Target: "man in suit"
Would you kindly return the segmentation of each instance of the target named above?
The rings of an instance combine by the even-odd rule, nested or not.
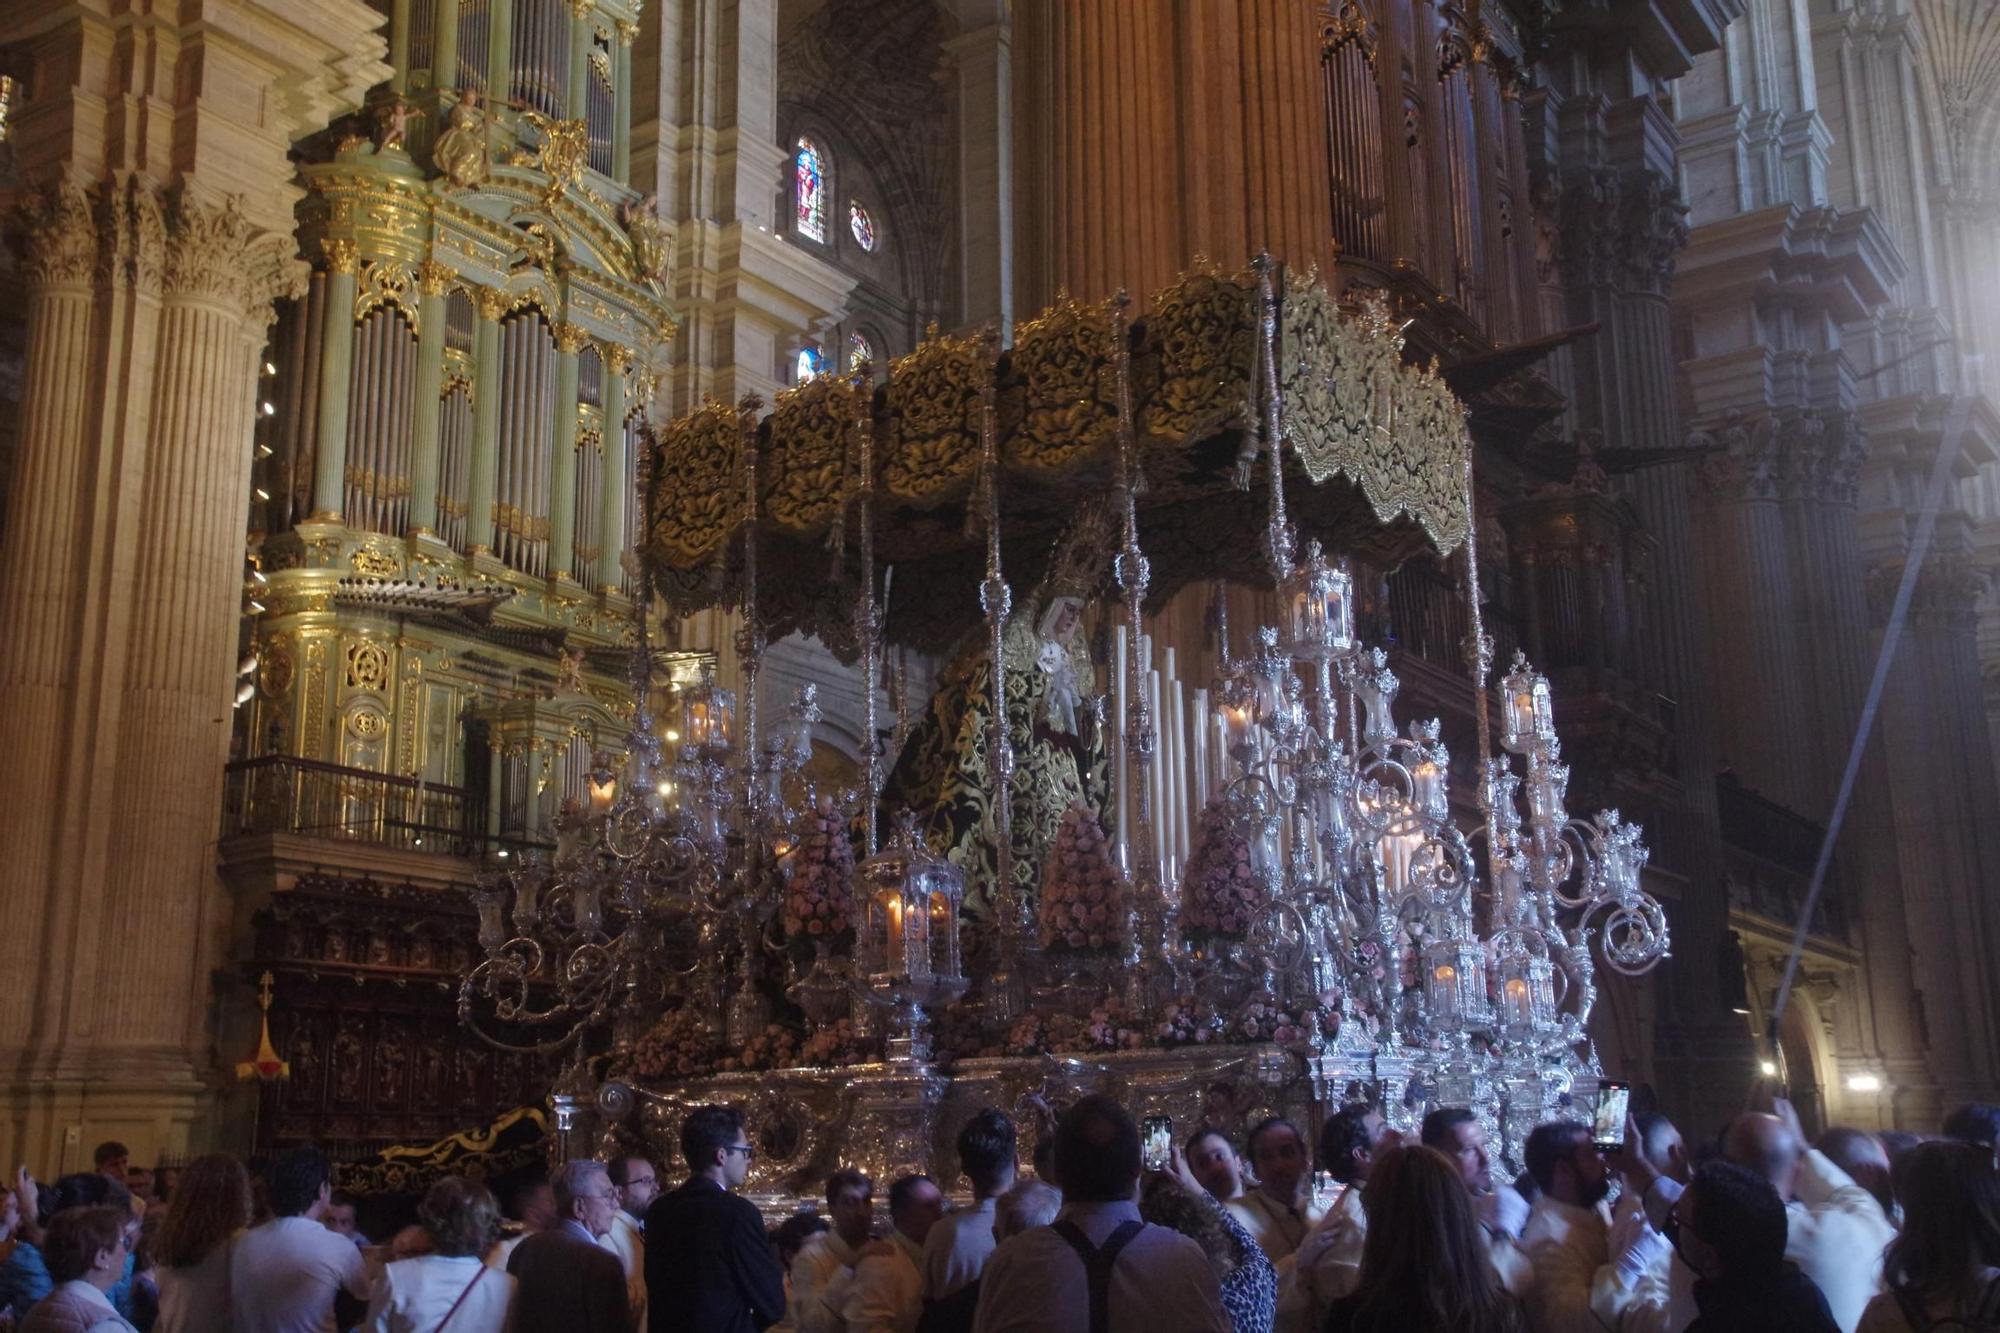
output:
[[[514,1333],[631,1333],[624,1270],[617,1256],[598,1243],[609,1232],[621,1197],[602,1164],[581,1159],[564,1164],[551,1181],[559,1219],[556,1227],[529,1235],[517,1245],[507,1261],[507,1272],[518,1280],[513,1317]]]
[[[683,1121],[680,1144],[691,1174],[684,1184],[655,1200],[646,1217],[646,1276],[649,1295],[650,1333],[759,1333],[783,1317],[785,1306],[783,1274],[766,1238],[758,1208],[731,1193],[746,1180],[754,1151],[746,1138],[741,1115],[732,1106],[712,1105],[694,1108]]]

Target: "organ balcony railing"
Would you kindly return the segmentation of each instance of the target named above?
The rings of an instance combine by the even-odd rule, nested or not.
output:
[[[226,768],[222,839],[261,834],[289,834],[441,856],[474,857],[538,845],[518,837],[502,837],[487,833],[486,799],[463,788],[291,756],[275,755],[230,763]]]

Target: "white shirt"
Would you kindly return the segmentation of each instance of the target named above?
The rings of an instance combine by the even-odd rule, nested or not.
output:
[[[491,1271],[478,1256],[429,1255],[392,1262],[385,1268],[364,1327],[370,1333],[432,1333],[457,1302],[456,1313],[452,1314],[449,1333],[503,1333],[507,1329],[516,1279],[507,1273]]]
[[[1534,1279],[1526,1304],[1535,1333],[1602,1333],[1599,1308],[1619,1309],[1618,1282],[1609,1251],[1609,1220],[1602,1205],[1589,1209],[1573,1206],[1544,1193],[1535,1201],[1519,1244],[1531,1263]]]
[[[938,1221],[927,1236],[923,1249],[924,1297],[932,1301],[943,1300],[979,1278],[997,1243],[993,1231],[997,1199],[990,1197],[948,1215]]]
[[[799,1333],[835,1333],[840,1327],[839,1315],[826,1304],[825,1296],[856,1253],[833,1229],[808,1236],[795,1257],[791,1268],[788,1319],[790,1326]]]
[[[1360,1180],[1344,1186],[1332,1205],[1298,1247],[1287,1270],[1280,1275],[1275,1333],[1317,1333],[1331,1304],[1356,1290],[1367,1225]]]
[[[839,1314],[840,1326],[850,1333],[914,1333],[923,1308],[922,1251],[899,1231],[892,1231],[888,1238],[891,1253],[865,1255],[852,1268],[837,1275],[824,1300]]]
[[[1314,1205],[1308,1197],[1302,1204],[1288,1205],[1275,1200],[1261,1188],[1249,1190],[1224,1205],[1259,1245],[1274,1265],[1280,1265],[1290,1257],[1323,1215],[1323,1210]]]
[[[362,1254],[350,1241],[303,1216],[275,1218],[242,1234],[231,1247],[230,1281],[234,1326],[238,1333],[336,1333],[333,1306],[335,1292],[342,1289],[363,1300],[371,1295]]]
[[[1164,1226],[1147,1226],[1123,1248],[1112,1269],[1107,1302],[1111,1333],[1233,1333],[1223,1311],[1215,1272],[1199,1243]],[[983,1274],[974,1333],[1084,1333],[1088,1326],[1088,1283],[1084,1266],[1068,1242],[1050,1228],[1040,1226],[1011,1237],[997,1247]],[[1135,1203],[1067,1203],[1057,1217],[1074,1224],[1091,1244],[1100,1246],[1123,1222],[1140,1218]]]
[[[85,1280],[77,1279],[62,1283],[47,1297],[31,1309],[22,1326],[24,1333],[32,1333],[37,1327],[37,1312],[45,1305],[49,1307],[46,1317],[53,1324],[60,1313],[79,1314],[89,1322],[78,1325],[86,1328],[88,1333],[136,1333],[134,1326],[118,1313],[103,1292]]]
[[[643,1233],[636,1219],[621,1208],[614,1215],[611,1229],[596,1243],[618,1257],[625,1270],[628,1303],[632,1311],[632,1322],[634,1330],[644,1330],[646,1326],[645,1245]]]
[[[159,1302],[159,1313],[154,1325],[154,1333],[211,1333],[229,1328],[231,1320],[230,1259],[235,1240],[217,1246],[198,1264],[183,1268],[157,1267],[155,1271]]]

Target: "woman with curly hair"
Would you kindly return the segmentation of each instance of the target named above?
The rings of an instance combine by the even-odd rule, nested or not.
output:
[[[182,1174],[150,1245],[159,1311],[154,1333],[202,1333],[231,1326],[230,1253],[232,1239],[251,1222],[252,1190],[247,1171],[237,1159],[224,1153],[198,1157]]]
[[[1168,1227],[1198,1242],[1210,1262],[1220,1285],[1221,1303],[1235,1333],[1270,1333],[1275,1315],[1278,1278],[1272,1263],[1248,1232],[1189,1176],[1149,1174],[1141,1185],[1140,1214],[1147,1223]],[[1187,1175],[1184,1159],[1175,1162],[1179,1172]]]
[[[371,1305],[365,1328],[374,1333],[501,1333],[507,1328],[517,1279],[504,1271],[487,1267],[482,1257],[500,1233],[500,1212],[493,1195],[482,1183],[459,1177],[446,1177],[430,1187],[418,1209],[418,1220],[431,1239],[432,1252],[388,1263]]]
[[[1329,1308],[1321,1333],[1521,1333],[1527,1326],[1514,1299],[1502,1288],[1490,1262],[1487,1244],[1457,1167],[1441,1153],[1420,1145],[1393,1150],[1372,1164],[1362,1197],[1368,1224],[1357,1288]]]

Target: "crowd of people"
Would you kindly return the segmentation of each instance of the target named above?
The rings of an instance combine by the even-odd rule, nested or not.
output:
[[[509,1190],[505,1210],[485,1183],[456,1176],[432,1184],[409,1224],[380,1246],[359,1231],[357,1200],[333,1189],[329,1161],[312,1147],[286,1151],[254,1180],[238,1159],[212,1154],[177,1170],[136,1168],[116,1142],[98,1148],[94,1168],[42,1186],[23,1168],[0,1206],[0,1324],[25,1333],[329,1333],[356,1328],[394,1333],[1324,1333],[1915,1333],[2000,1329],[2000,1106],[1972,1105],[1953,1113],[1936,1139],[1834,1128],[1810,1143],[1787,1103],[1737,1117],[1710,1141],[1691,1143],[1658,1114],[1631,1121],[1623,1149],[1604,1151],[1577,1122],[1544,1123],[1528,1135],[1517,1180],[1497,1179],[1482,1120],[1467,1108],[1434,1109],[1407,1142],[1373,1106],[1345,1105],[1323,1123],[1315,1152],[1297,1124],[1266,1118],[1235,1144],[1220,1128],[1198,1128],[1159,1170],[1143,1170],[1140,1128],[1118,1102],[1097,1095],[1075,1102],[1039,1137],[1032,1167],[1021,1163],[1015,1122],[990,1107],[965,1122],[955,1144],[970,1203],[949,1208],[945,1183],[912,1173],[887,1184],[886,1226],[878,1225],[876,1182],[850,1166],[826,1179],[825,1202],[768,1231],[760,1209],[739,1194],[756,1154],[736,1109],[703,1105],[685,1116],[680,1145],[685,1175],[664,1189],[661,1166],[642,1153],[573,1162]],[[1315,1166],[1336,1189],[1314,1190]]]

